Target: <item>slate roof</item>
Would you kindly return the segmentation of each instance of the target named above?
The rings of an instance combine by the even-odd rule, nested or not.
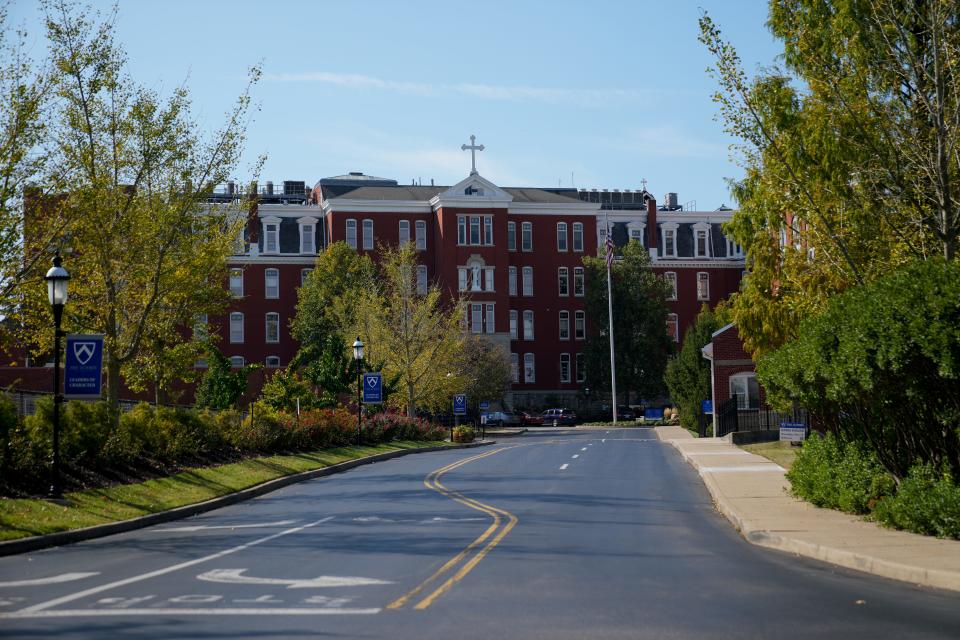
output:
[[[407,186],[380,186],[360,187],[335,196],[331,199],[340,200],[390,200],[427,202],[435,196],[449,189],[449,186],[428,186],[411,185]],[[514,202],[545,203],[555,203],[559,204],[580,203],[579,199],[535,188],[504,188],[503,190],[513,196]]]

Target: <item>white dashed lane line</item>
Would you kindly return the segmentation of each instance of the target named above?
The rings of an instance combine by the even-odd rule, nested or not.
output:
[[[579,456],[579,454],[576,454],[572,456],[572,459],[577,459]]]
[[[583,447],[582,449],[581,447],[581,451],[587,451],[587,447]]]
[[[560,470],[565,470],[568,468],[569,464],[564,463],[566,464],[561,465]]]

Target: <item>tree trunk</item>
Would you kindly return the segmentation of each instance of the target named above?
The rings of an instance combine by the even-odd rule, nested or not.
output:
[[[407,414],[409,418],[415,418],[416,412],[415,391],[413,382],[408,380],[407,387],[407,405],[408,403]]]

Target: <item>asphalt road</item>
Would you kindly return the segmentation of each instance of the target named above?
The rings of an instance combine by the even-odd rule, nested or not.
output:
[[[960,638],[960,596],[864,575],[748,545],[714,509],[699,479],[671,447],[657,441],[651,430],[547,430],[485,448],[414,455],[295,485],[260,498],[178,522],[26,555],[0,558],[0,636],[23,638],[770,638]]]

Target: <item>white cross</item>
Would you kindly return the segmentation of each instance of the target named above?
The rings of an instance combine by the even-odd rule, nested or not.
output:
[[[470,175],[474,175],[478,173],[476,169],[475,160],[475,151],[484,151],[484,145],[475,145],[475,135],[470,135],[471,145],[463,144],[461,147],[462,150],[471,150],[471,162],[472,166],[471,170]]]
[[[642,185],[643,191],[646,191],[647,180],[644,178],[640,180]]]

